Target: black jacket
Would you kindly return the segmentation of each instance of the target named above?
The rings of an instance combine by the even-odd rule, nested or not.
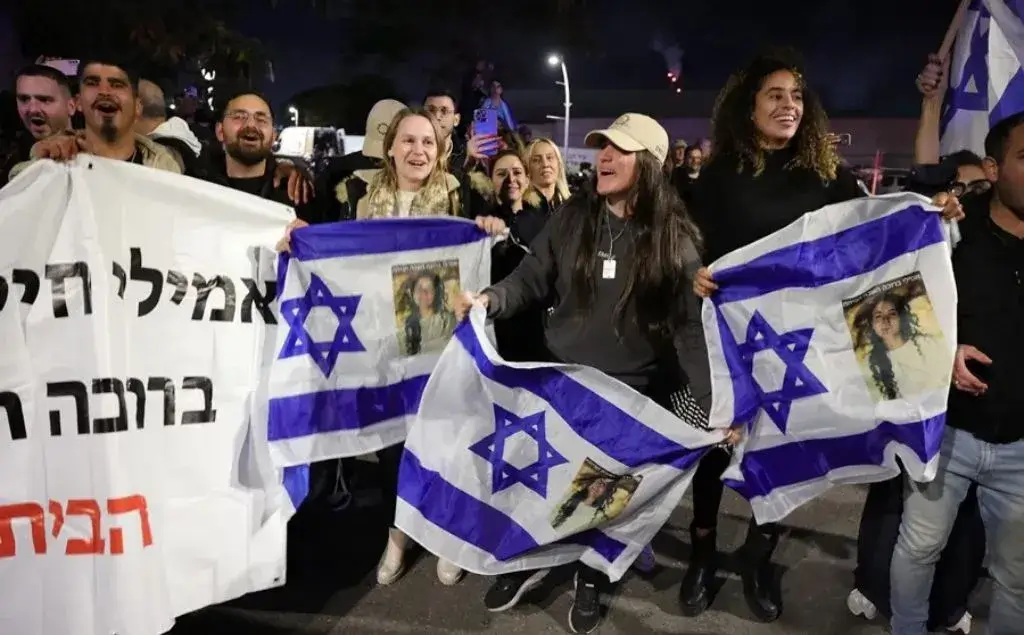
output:
[[[278,187],[274,187],[274,177],[277,167],[277,160],[272,157],[267,160],[265,172],[259,179],[258,185],[251,193],[264,199],[273,201],[294,208],[298,218],[312,224],[323,222],[320,216],[321,205],[317,202],[320,196],[314,197],[313,201],[302,205],[295,206],[287,194],[287,180],[282,180]],[[226,175],[226,161],[222,158],[215,162],[211,162],[205,170],[204,180],[237,190],[246,191],[239,187]]]
[[[699,255],[692,242],[685,251],[686,268],[673,283],[675,289],[665,294],[666,301],[673,303],[672,341],[654,339],[637,326],[636,306],[630,302],[619,325],[615,311],[637,254],[634,248],[634,229],[607,211],[600,200],[582,191],[552,215],[531,246],[531,254],[527,254],[512,274],[487,289],[490,318],[503,319],[519,314],[540,303],[550,302],[552,309],[547,317],[544,330],[545,343],[554,360],[594,367],[658,401],[687,381],[694,396],[707,413],[711,397],[709,364],[701,320],[700,302],[692,292],[690,276],[700,265]],[[581,307],[574,292],[574,266],[587,229],[589,240],[598,240],[598,249],[609,250],[609,235],[620,236],[610,248],[616,263],[614,274],[606,279],[601,262],[595,262],[594,297],[590,307]]]
[[[496,244],[492,251],[491,282],[499,282],[511,274],[526,256],[526,252],[541,233],[549,217],[547,202],[539,193],[531,190],[521,210],[516,214],[506,205],[494,204],[490,210],[482,210],[484,215],[496,216],[504,220],[510,231],[509,238]],[[535,362],[548,360],[551,356],[544,343],[544,323],[550,303],[546,297],[517,315],[495,321],[494,325],[498,351],[506,361]]]
[[[790,166],[795,150],[789,148],[766,153],[764,171],[755,176],[748,164],[738,173],[739,159],[726,154],[715,154],[702,169],[700,176],[692,186],[690,199],[686,201],[690,213],[705,237],[706,262],[711,263],[724,255],[774,233],[808,213],[828,205],[853,199],[864,195],[854,175],[847,168],[840,166],[834,181],[824,181],[811,170]]]
[[[31,147],[36,141],[26,131],[15,136],[4,144],[0,150],[0,187],[5,186],[9,180],[10,171],[15,165],[29,160]]]
[[[953,264],[957,287],[958,343],[973,346],[992,359],[992,365],[971,364],[968,369],[990,387],[984,395],[976,397],[952,388],[947,413],[947,424],[971,433],[981,440],[994,443],[1008,443],[1024,439],[1024,340],[1021,327],[1024,323],[1024,241],[1000,229],[990,218],[991,193],[963,197],[962,202],[966,217],[959,225],[962,239],[953,251]]]

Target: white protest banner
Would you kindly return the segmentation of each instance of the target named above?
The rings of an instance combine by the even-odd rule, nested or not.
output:
[[[218,186],[132,164],[82,156],[67,166],[46,162],[31,167],[0,192],[0,584],[0,633],[25,635],[156,635],[171,629],[175,616],[285,582],[285,523],[294,511],[269,461],[264,429],[250,428],[249,421],[264,422],[266,413],[256,413],[267,345],[275,339],[273,246],[293,214],[288,208]]]

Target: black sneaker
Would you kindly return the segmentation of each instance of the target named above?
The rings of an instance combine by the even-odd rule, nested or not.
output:
[[[574,581],[574,598],[569,610],[568,619],[570,630],[574,633],[583,634],[593,632],[599,625],[601,621],[600,604],[600,593],[597,581],[590,575],[582,575],[577,571]]]
[[[496,579],[486,594],[484,600],[485,607],[492,612],[501,612],[509,609],[517,605],[523,596],[532,589],[537,588],[551,569],[542,569],[534,571],[526,571],[500,575]]]

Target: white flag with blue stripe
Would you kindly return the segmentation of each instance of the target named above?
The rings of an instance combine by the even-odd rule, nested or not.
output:
[[[1008,116],[1024,110],[1024,71],[1021,64],[1024,59],[1024,4],[1018,0],[972,0],[965,14],[954,46],[950,68],[950,83],[941,124],[941,152],[945,154],[968,149],[984,157],[984,139],[991,126]]]
[[[426,387],[417,420],[408,434],[400,473],[396,525],[430,551],[476,574],[487,575],[554,566],[579,560],[618,580],[665,522],[688,487],[697,464],[709,446],[722,441],[724,433],[698,431],[623,384],[591,368],[566,365],[504,362],[485,336],[483,309],[475,309],[457,328]]]
[[[911,478],[922,481],[933,479],[942,435],[956,339],[956,294],[948,242],[948,225],[916,194],[900,194],[860,199],[823,208],[772,235],[720,258],[710,268],[720,289],[703,305],[703,319],[711,363],[713,398],[711,426],[752,425],[726,474],[727,483],[750,500],[758,522],[776,521],[837,483],[875,482],[897,475],[897,454]]]
[[[481,289],[489,284],[491,239],[468,220],[452,218],[415,218],[347,222],[303,228],[292,234],[290,256],[283,256],[278,275],[281,319],[269,382],[268,436],[275,461],[281,466],[293,466],[324,459],[365,454],[403,441],[429,376],[455,328],[453,302],[463,289]]]

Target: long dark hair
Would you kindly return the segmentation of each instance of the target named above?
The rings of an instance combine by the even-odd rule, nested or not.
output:
[[[595,510],[591,522],[597,521],[599,515],[603,515],[607,521],[609,517],[606,510],[614,500],[616,492],[616,484],[614,480],[600,477],[594,477],[580,483],[579,489],[560,506],[552,523],[552,527],[556,529],[563,525],[573,514],[580,504],[586,500],[589,494],[589,488],[594,482],[602,481],[606,484],[603,492],[594,502],[591,507]]]
[[[911,343],[921,352],[917,339],[922,335],[917,317],[910,308],[910,298],[905,293],[883,292],[864,302],[857,314],[854,322],[857,335],[854,343],[856,348],[868,347],[867,363],[874,382],[882,395],[889,400],[896,399],[900,396],[899,387],[894,373],[887,346],[874,330],[873,317],[875,308],[884,301],[892,304],[898,317],[899,331],[901,338],[907,343]]]
[[[817,95],[804,79],[801,60],[796,52],[790,49],[776,49],[759,55],[742,70],[731,76],[717,97],[712,116],[712,150],[709,162],[725,160],[735,161],[738,173],[749,167],[757,176],[764,170],[765,156],[760,144],[760,134],[753,120],[753,114],[756,96],[768,76],[780,70],[790,71],[797,79],[803,91],[803,115],[797,131],[790,144],[796,153],[787,168],[800,167],[813,171],[824,181],[835,180],[840,161],[834,146],[829,141],[829,125],[827,116]]]
[[[408,287],[406,293],[408,298],[410,313],[405,322],[405,329],[408,353],[412,355],[420,354],[422,342],[422,334],[421,317],[414,296],[416,284],[422,279],[426,279],[431,283],[434,293],[433,303],[432,307],[435,314],[441,314],[445,309],[445,293],[444,284],[439,274],[428,270],[422,270],[409,279]]]
[[[635,302],[638,326],[649,336],[669,337],[682,316],[676,314],[678,293],[685,292],[685,273],[684,246],[690,241],[699,252],[702,245],[700,234],[676,191],[664,176],[661,163],[651,152],[641,151],[636,154],[637,177],[627,196],[630,223],[635,233],[635,255],[627,284],[615,308],[616,329],[621,333],[624,324],[626,308],[631,301]],[[588,192],[587,212],[576,220],[581,240],[573,267],[572,284],[579,306],[584,312],[591,307],[596,293],[597,238],[600,216],[605,210],[603,198]]]

